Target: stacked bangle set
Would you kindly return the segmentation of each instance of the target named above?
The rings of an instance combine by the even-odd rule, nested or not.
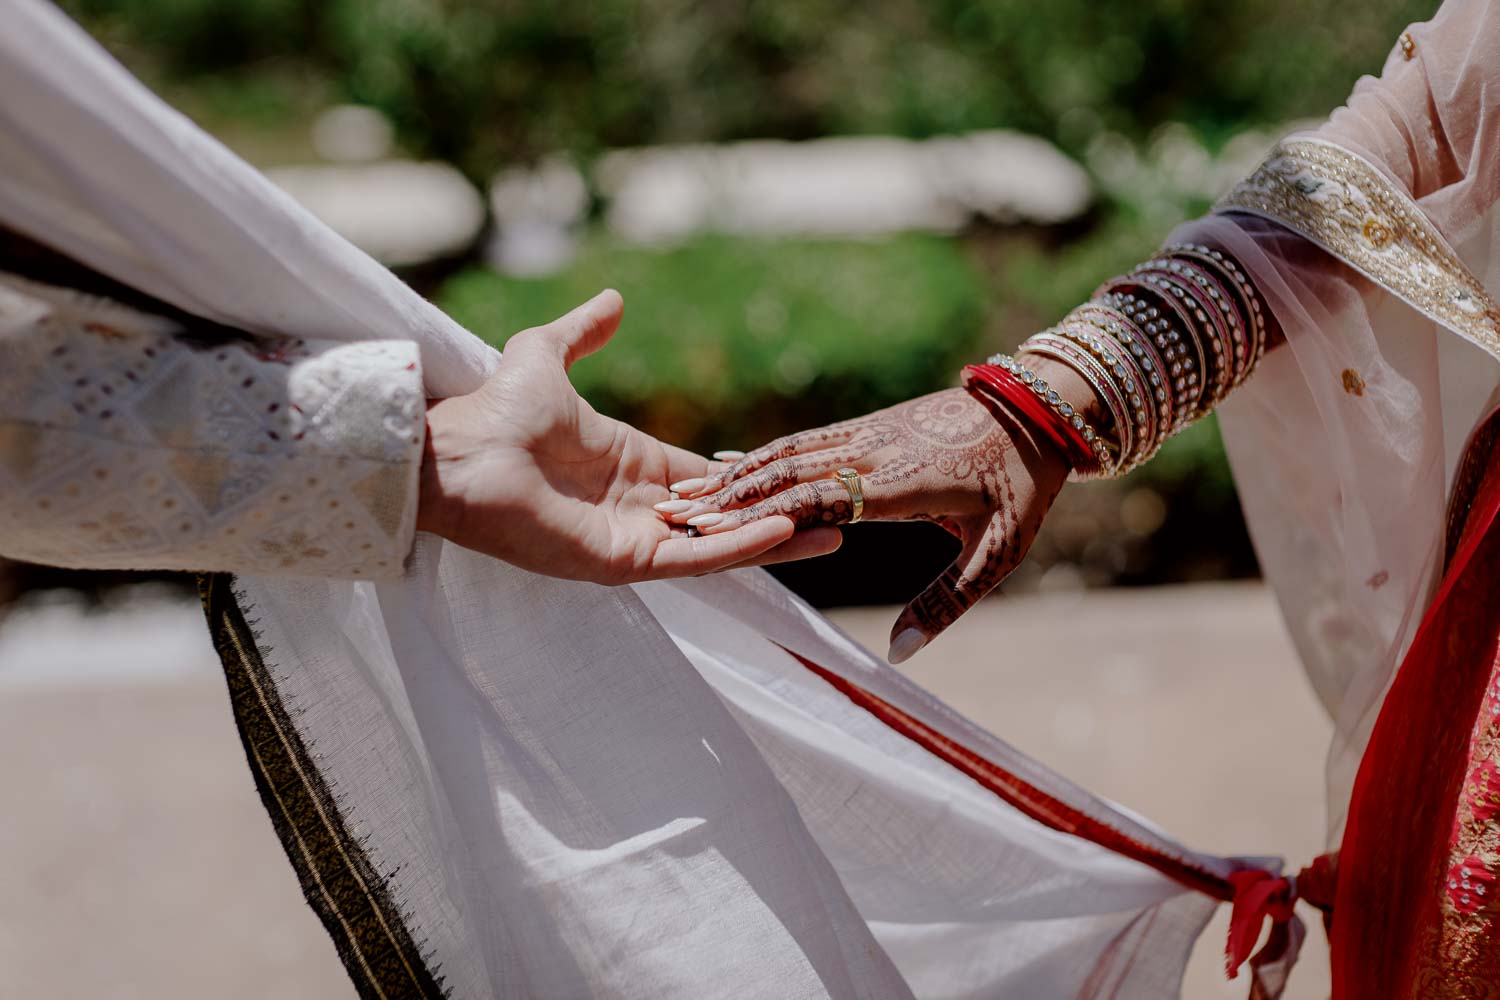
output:
[[[1258,294],[1239,266],[1222,252],[1197,244],[1177,244],[1165,248],[1150,260],[1099,287],[1091,300],[1053,327],[1027,339],[1013,356],[993,355],[986,364],[966,367],[963,384],[981,397],[1009,403],[1063,448],[1073,462],[1075,479],[1119,477],[1153,456],[1167,439],[1215,407],[1246,378],[1264,352],[1267,338],[1265,318]],[[1029,358],[1047,358],[1067,366],[1095,391],[1105,422],[1093,425],[1026,363]]]

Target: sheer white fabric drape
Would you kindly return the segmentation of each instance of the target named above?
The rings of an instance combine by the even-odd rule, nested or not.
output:
[[[1287,336],[1287,348],[1268,354],[1249,383],[1220,410],[1223,431],[1253,538],[1313,686],[1336,725],[1327,765],[1329,845],[1338,846],[1352,783],[1386,688],[1412,639],[1441,572],[1448,487],[1469,434],[1497,400],[1498,359],[1421,315],[1397,297],[1280,226],[1242,215],[1219,215],[1189,223],[1172,237],[1216,244],[1236,255],[1258,286]],[[1368,159],[1412,197],[1492,295],[1500,291],[1500,215],[1494,210],[1500,183],[1500,8],[1483,0],[1447,0],[1433,21],[1410,28],[1411,56],[1396,43],[1381,77],[1360,80],[1348,103],[1312,134]]]
[[[974,727],[848,640],[759,571],[618,590],[538,577],[421,535],[403,580],[385,585],[241,579],[279,690],[354,828],[454,997],[1085,997],[1157,998],[1175,993],[1187,952],[1213,905],[1150,869],[1031,821],[876,723],[781,650],[795,649],[1140,841],[1188,855],[1146,824],[1079,790]],[[188,311],[259,332],[348,339],[397,338],[418,341],[430,393],[469,391],[493,368],[493,354],[142,88],[57,11],[37,0],[6,0],[0,62],[0,221]],[[1223,875],[1234,862],[1191,854],[1194,864]]]

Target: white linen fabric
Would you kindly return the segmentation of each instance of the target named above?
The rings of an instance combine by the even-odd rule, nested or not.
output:
[[[351,828],[453,997],[1159,997],[1176,992],[1188,950],[1214,904],[1151,869],[1034,822],[875,721],[782,651],[797,649],[1117,829],[1222,877],[1237,863],[1185,852],[1141,821],[1073,787],[974,727],[852,643],[759,571],[618,590],[540,577],[420,535],[402,580],[380,584],[242,577],[241,603],[255,616],[261,651],[323,778],[337,791],[337,821]],[[59,12],[38,0],[6,0],[0,44],[0,220],[114,277],[191,312],[264,335],[415,341],[431,395],[471,391],[492,371],[497,357],[137,83]],[[381,996],[380,973],[345,957],[360,990]]]
[[[1437,323],[1401,300],[1404,289],[1381,287],[1300,237],[1259,217],[1212,215],[1181,228],[1172,238],[1219,245],[1242,263],[1286,333],[1287,348],[1267,354],[1253,377],[1220,411],[1224,436],[1253,539],[1314,688],[1336,725],[1327,763],[1328,844],[1338,846],[1355,774],[1383,698],[1442,575],[1447,499],[1463,448],[1480,420],[1500,401],[1500,358]],[[1380,78],[1366,78],[1312,138],[1336,144],[1370,162],[1413,201],[1494,299],[1500,292],[1500,213],[1495,212],[1500,186],[1500,93],[1494,70],[1500,63],[1500,6],[1481,0],[1447,0],[1432,21],[1412,27],[1394,47]],[[1374,252],[1369,241],[1353,254]]]

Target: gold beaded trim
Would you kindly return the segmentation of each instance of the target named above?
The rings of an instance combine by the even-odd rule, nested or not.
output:
[[[1410,196],[1369,162],[1336,145],[1319,139],[1286,140],[1248,177],[1216,206],[1215,212],[1241,212],[1266,218],[1301,234],[1432,319],[1500,359],[1500,308]]]

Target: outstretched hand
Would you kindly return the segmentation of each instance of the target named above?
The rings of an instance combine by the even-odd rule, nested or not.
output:
[[[668,483],[719,474],[725,466],[661,442],[625,424],[598,414],[572,387],[566,372],[575,361],[604,347],[619,326],[624,302],[610,289],[552,323],[516,334],[507,344],[498,370],[478,391],[430,404],[417,527],[542,574],[615,585],[812,556],[834,551],[841,540],[837,529],[798,533],[790,517],[770,516],[734,532],[692,538],[685,527],[666,523],[652,507],[671,498]]]
[[[1055,447],[1032,438],[1021,423],[1000,419],[963,389],[953,389],[925,396],[859,418],[782,438],[754,451],[683,494],[698,503],[671,516],[679,522],[692,521],[709,539],[727,531],[731,537],[766,520],[790,519],[803,528],[846,523],[853,517],[849,491],[832,475],[847,466],[862,474],[865,520],[931,520],[943,526],[964,543],[959,558],[904,609],[892,629],[891,662],[899,663],[913,655],[1001,582],[1016,567],[1032,545],[1042,520],[1070,471],[1066,460]]]

